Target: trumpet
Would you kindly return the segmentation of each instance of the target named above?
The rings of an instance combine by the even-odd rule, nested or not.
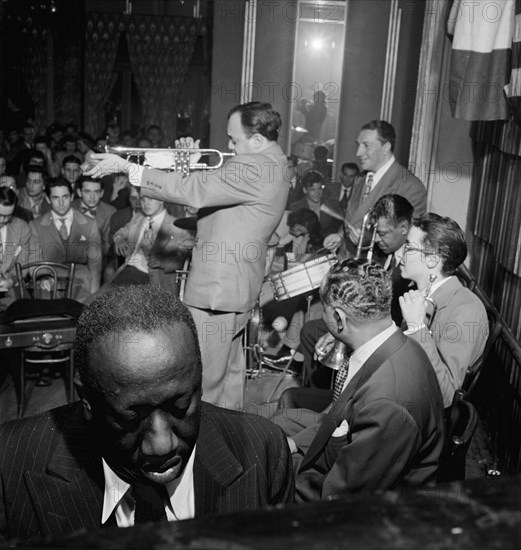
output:
[[[113,146],[105,145],[105,152],[115,154],[124,157],[130,161],[132,157],[135,157],[138,164],[162,170],[179,172],[185,175],[194,170],[208,170],[220,168],[224,163],[226,157],[234,156],[235,153],[224,153],[216,149],[166,148],[149,148],[133,147]],[[202,163],[190,163],[190,154],[197,154],[207,157],[218,157],[218,161],[214,164]]]

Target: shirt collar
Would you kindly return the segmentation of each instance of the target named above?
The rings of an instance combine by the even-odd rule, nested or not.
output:
[[[432,296],[435,291],[448,281],[453,278],[453,276],[449,276],[449,277],[436,281],[431,285],[430,290],[428,296]]]
[[[150,217],[145,215],[147,222],[152,221],[156,227],[157,229],[161,225],[163,221],[166,214],[166,210],[164,207],[160,212],[155,214],[155,215]]]
[[[375,187],[378,182],[383,176],[394,162],[395,162],[395,158],[394,155],[391,155],[391,158],[381,167],[375,172],[374,171],[373,180],[373,188]]]
[[[63,216],[61,216],[52,211],[52,215],[53,221],[58,221],[62,219],[64,219],[68,222],[72,222],[74,218],[74,214],[72,206],[67,213]]]
[[[396,324],[392,321],[390,326],[365,343],[354,351],[350,356],[349,369],[349,379],[351,379],[360,369],[374,352],[390,337],[398,330]]]
[[[193,471],[196,448],[195,444],[181,477],[165,485],[169,499],[168,507],[176,519],[188,519],[188,517],[183,517],[183,509],[188,499],[193,486]],[[101,523],[105,524],[111,515],[126,495],[131,486],[130,484],[119,477],[102,457],[102,461],[104,476],[104,494]]]

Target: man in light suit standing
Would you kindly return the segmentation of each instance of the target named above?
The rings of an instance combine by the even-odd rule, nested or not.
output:
[[[236,106],[229,112],[227,128],[230,149],[237,154],[218,169],[191,173],[187,178],[176,172],[168,173],[131,164],[115,155],[105,154],[93,154],[91,159],[100,162],[86,174],[100,176],[120,171],[128,172],[132,185],[141,186],[143,194],[158,199],[198,209],[197,242],[192,254],[192,263],[186,286],[184,301],[190,308],[198,329],[203,361],[203,400],[232,408],[243,408],[245,381],[245,359],[241,338],[252,308],[259,295],[264,278],[268,244],[283,215],[289,190],[287,159],[277,142],[281,122],[280,115],[267,103],[253,102]],[[182,146],[193,147],[193,139],[180,140]]]
[[[33,239],[38,243],[41,250],[41,260],[65,263],[75,263],[75,273],[73,287],[73,298],[81,302],[98,290],[100,284],[103,253],[100,234],[95,220],[72,208],[73,191],[71,184],[64,178],[50,178],[47,182],[45,190],[51,204],[51,211],[30,222]]]
[[[403,196],[413,205],[415,217],[421,215],[426,211],[426,190],[422,182],[407,169],[397,162],[394,155],[396,136],[393,126],[386,121],[378,120],[373,120],[361,127],[357,141],[357,150],[356,154],[363,172],[356,180],[351,197],[347,205],[344,221],[344,232],[329,235],[324,241],[324,246],[333,251],[340,247],[339,255],[350,257],[354,256],[362,222],[365,215],[382,195],[394,194]]]

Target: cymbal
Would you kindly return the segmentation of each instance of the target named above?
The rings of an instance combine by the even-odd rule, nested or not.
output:
[[[174,221],[173,225],[182,229],[184,229],[192,231],[196,231],[197,225],[197,217],[187,217],[183,218],[180,218]]]

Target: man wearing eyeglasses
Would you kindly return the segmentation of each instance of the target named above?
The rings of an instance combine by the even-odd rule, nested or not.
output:
[[[437,375],[446,408],[451,405],[455,391],[461,388],[467,371],[482,354],[489,332],[488,318],[484,305],[478,297],[460,283],[455,273],[467,256],[467,247],[464,233],[454,220],[430,212],[414,220],[408,234],[401,263],[401,276],[415,282],[418,290],[408,291],[398,299],[408,329],[405,333],[419,343],[426,351]],[[426,298],[430,298],[437,304],[435,313]]]

